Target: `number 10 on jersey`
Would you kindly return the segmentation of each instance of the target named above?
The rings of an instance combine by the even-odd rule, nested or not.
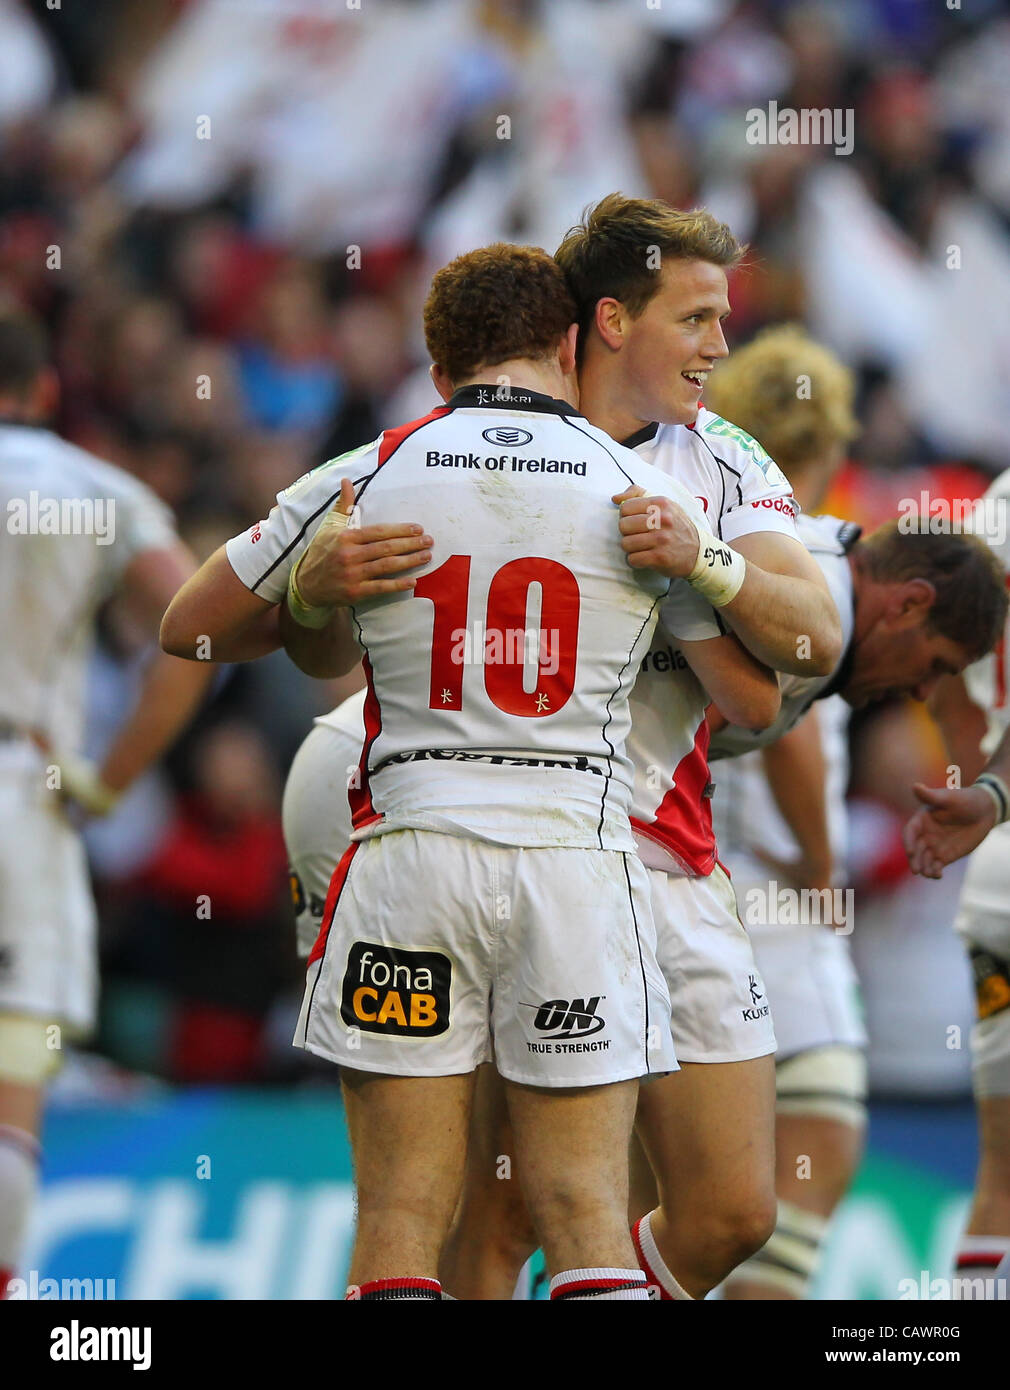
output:
[[[474,658],[482,663],[486,693],[495,706],[507,714],[535,718],[557,713],[570,698],[575,685],[581,595],[575,575],[562,564],[543,557],[526,557],[510,561],[496,571],[489,586],[483,645]],[[429,703],[431,709],[461,710],[465,661],[459,655],[469,647],[467,636],[471,556],[452,555],[439,567],[417,581],[413,596],[429,599],[434,606]],[[535,689],[525,689],[528,595],[532,584],[541,586],[540,630],[532,647],[537,660]]]

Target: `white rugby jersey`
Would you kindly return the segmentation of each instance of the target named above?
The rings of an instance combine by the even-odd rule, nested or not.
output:
[[[716,790],[712,799],[713,821],[720,852],[733,873],[751,876],[757,849],[785,863],[795,862],[800,856],[800,848],[779,809],[766,776],[760,750],[720,760],[716,773]],[[848,726],[851,713],[849,705],[837,694],[815,704],[825,766],[825,799],[830,850],[841,882],[848,850],[848,821],[845,798],[849,772]]]
[[[700,520],[700,510],[689,493],[594,428],[568,404],[522,389],[503,401],[494,387],[464,387],[439,409],[311,472],[284,491],[267,519],[228,542],[227,553],[237,575],[252,591],[274,602],[284,599],[289,572],[338,498],[343,476],[353,480],[359,524],[416,522],[434,538],[433,560],[423,568],[414,591],[368,599],[351,609],[368,685],[360,784],[349,791],[356,839],[399,828],[431,829],[514,845],[565,845],[627,850],[634,846],[628,819],[632,776],[624,745],[630,722],[628,695],[650,642],[661,602],[667,629],[686,641],[713,633],[712,610],[687,584],[627,565],[611,495],[633,484],[671,498]]]
[[[712,760],[730,757],[770,744],[796,724],[815,699],[825,699],[839,688],[847,675],[851,662],[851,647],[854,624],[854,594],[851,568],[847,556],[861,533],[860,526],[829,515],[800,518],[797,529],[801,539],[820,567],[839,612],[842,631],[842,657],[832,673],[819,676],[780,674],[781,706],[778,718],[767,728],[757,732],[730,725],[712,736],[710,750]]]
[[[148,488],[127,473],[66,442],[48,429],[14,423],[0,423],[0,609],[3,613],[3,678],[0,682],[0,724],[42,733],[57,751],[76,751],[82,735],[85,669],[92,644],[95,611],[114,590],[125,568],[140,551],[174,545],[176,537],[170,512]]]
[[[715,867],[717,850],[712,822],[708,760],[709,731],[703,713],[711,699],[690,669],[676,642],[664,628],[662,618],[632,695],[632,730],[627,747],[635,771],[632,819],[640,856],[648,866],[676,874],[707,875]],[[788,480],[758,442],[735,425],[702,408],[693,426],[651,424],[624,443],[688,490],[703,505],[709,530],[730,542],[753,532],[774,531],[796,537],[796,506]],[[713,611],[711,637],[728,631]]]
[[[1009,620],[994,650],[967,668],[964,674],[967,690],[973,701],[987,714],[987,729],[981,745],[982,752],[988,757],[992,755],[1010,722],[1010,700],[1008,694],[1010,675],[1010,659],[1007,654]],[[1010,468],[998,476],[976,505],[972,529],[985,538],[1007,571],[1007,584],[1010,589]]]

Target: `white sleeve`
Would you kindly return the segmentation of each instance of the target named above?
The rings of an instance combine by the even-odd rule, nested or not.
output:
[[[786,476],[760,443],[743,430],[718,416],[710,415],[700,433],[717,461],[723,476],[725,501],[720,516],[721,538],[729,543],[751,532],[774,531],[797,538],[795,519],[799,509]]]
[[[719,621],[712,606],[684,580],[676,580],[671,583],[669,592],[662,602],[659,615],[662,624],[672,636],[687,641],[697,641],[724,636],[727,630]]]
[[[700,641],[725,635],[726,629],[719,619],[710,603],[693,589],[686,580],[673,580],[660,608],[660,621],[672,636],[687,641]],[[697,526],[708,528],[706,519],[697,499],[675,480],[650,469],[650,479],[642,484],[653,494],[664,494],[677,503],[691,518]]]
[[[277,496],[276,504],[266,518],[227,542],[226,551],[230,563],[241,582],[255,594],[276,604],[284,598],[291,569],[312,540],[327,514],[339,499],[342,479],[346,476],[356,483],[373,472],[377,462],[378,440],[328,462],[300,478]]]

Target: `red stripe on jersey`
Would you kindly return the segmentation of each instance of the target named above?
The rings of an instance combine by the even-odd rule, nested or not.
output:
[[[425,416],[391,430],[384,431],[379,445],[377,467],[381,467],[410,435],[425,425],[451,412],[448,406],[440,406]]]
[[[368,771],[368,759],[372,745],[381,731],[382,724],[380,707],[375,692],[371,665],[367,653],[363,658],[362,663],[367,685],[366,697],[363,709],[365,736],[358,768],[357,784],[349,789],[348,797],[353,828],[357,829],[381,818],[372,802]]]
[[[352,826],[356,829],[380,818],[372,803],[367,770],[368,758],[371,746],[381,730],[381,714],[374,688],[371,665],[366,652],[362,662],[367,684],[367,694],[364,708],[365,724],[365,738],[358,768],[358,785],[349,789],[349,803],[352,815]],[[381,468],[406,439],[425,425],[452,412],[446,405],[435,409],[424,417],[383,433],[378,451],[377,468]]]
[[[659,843],[684,864],[693,876],[708,876],[716,864],[717,849],[713,830],[710,800],[703,795],[710,779],[707,758],[710,736],[707,720],[703,719],[698,728],[692,750],[682,758],[673,775],[674,786],[667,793],[658,807],[653,821],[647,824],[632,815],[631,822],[636,833]]]
[[[359,842],[352,842],[338,863],[331,879],[324,908],[320,931],[308,959],[308,967],[324,954],[329,931],[338,901],[347,876],[352,858],[359,847]]]

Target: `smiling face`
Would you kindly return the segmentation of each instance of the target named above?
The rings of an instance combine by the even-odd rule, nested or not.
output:
[[[610,299],[597,306],[598,323],[602,313],[621,334],[620,350],[616,358],[629,410],[640,420],[676,424],[692,424],[696,418],[705,379],[717,360],[729,355],[721,325],[730,312],[726,272],[720,267],[702,260],[669,260],[660,274],[660,287],[635,319],[624,306]],[[604,306],[612,306],[608,316]]]

